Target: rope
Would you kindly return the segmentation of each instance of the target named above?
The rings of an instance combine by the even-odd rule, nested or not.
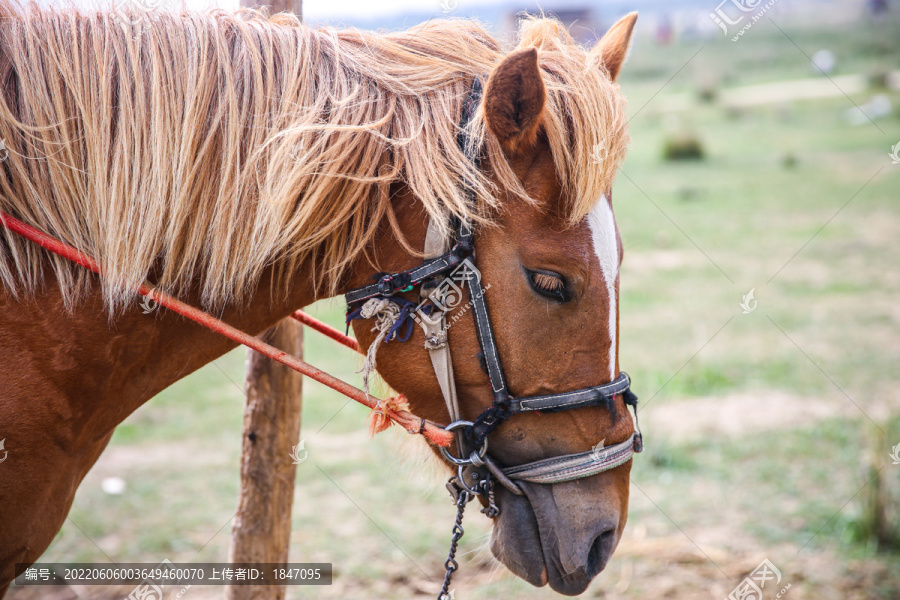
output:
[[[374,409],[380,405],[369,394],[334,377],[301,360],[278,349],[198,309],[184,303],[144,283],[136,291],[140,294],[157,302],[162,306],[238,343],[248,347],[294,370],[315,380],[364,405]],[[101,266],[89,256],[69,245],[40,231],[5,213],[0,212],[0,226],[26,238],[54,253],[76,263],[103,277]],[[384,416],[400,425],[410,433],[421,433],[433,444],[446,447],[453,441],[453,434],[437,424],[417,417],[402,409],[396,410],[388,406],[383,409]]]
[[[369,379],[372,372],[376,370],[376,356],[379,348],[392,331],[396,331],[395,324],[399,321],[402,310],[400,305],[387,298],[372,298],[363,305],[359,312],[361,318],[366,319],[375,318],[375,323],[371,331],[378,331],[378,335],[368,349],[363,367],[360,371],[363,375],[363,390],[369,395]]]
[[[352,350],[359,351],[359,343],[354,339],[334,328],[322,322],[301,310],[297,310],[290,317],[305,325],[310,327],[331,338]]]
[[[348,315],[348,321],[354,318],[376,319],[372,330],[378,333],[373,343],[369,346],[361,372],[363,376],[363,388],[368,398],[371,373],[376,372],[377,360],[377,352],[381,345],[395,339],[402,342],[407,341],[412,334],[411,326],[403,336],[398,335],[403,323],[411,323],[411,313],[416,304],[400,297],[394,299],[382,298],[372,298],[367,301],[357,310]],[[383,400],[377,400],[375,406],[370,413],[368,421],[370,434],[374,435],[387,429],[392,423],[390,415],[409,410],[405,397],[401,395]],[[426,427],[424,418],[421,423],[421,428]],[[453,433],[447,432],[451,440]]]

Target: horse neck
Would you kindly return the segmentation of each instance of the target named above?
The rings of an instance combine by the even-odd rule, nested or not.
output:
[[[24,376],[15,383],[21,389],[11,390],[16,397],[44,397],[72,417],[68,422],[71,429],[67,436],[75,446],[79,440],[92,440],[107,434],[139,406],[175,382],[232,350],[237,344],[212,331],[160,307],[145,315],[138,298],[111,322],[97,284],[72,313],[63,309],[62,294],[49,269],[47,279],[41,293],[25,298],[14,298],[8,290],[0,289],[0,331],[22,341],[17,350],[6,355],[10,348],[0,347],[0,362]],[[269,269],[248,301],[241,306],[229,306],[214,315],[230,324],[254,335],[261,333],[298,308],[314,301],[316,297],[311,281],[301,273],[291,279],[290,294],[273,293],[274,270]],[[198,300],[189,296],[183,300],[196,305]]]

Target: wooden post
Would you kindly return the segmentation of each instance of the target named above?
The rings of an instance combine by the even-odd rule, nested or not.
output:
[[[253,351],[248,349],[245,385],[246,401],[244,417],[241,469],[241,486],[238,503],[238,510],[233,523],[229,561],[237,562],[286,563],[289,555],[292,507],[296,466],[291,458],[292,450],[299,437],[302,404],[301,389],[302,375]],[[288,317],[263,334],[264,341],[302,359],[303,339],[303,326]],[[283,600],[286,592],[284,586],[226,586],[226,600]],[[241,0],[241,6],[261,8],[266,5],[272,13],[291,11],[302,17],[302,0]]]
[[[241,469],[241,485],[237,512],[233,524],[229,561],[234,562],[288,563],[291,526],[291,515],[296,467],[291,457],[292,448],[298,441],[301,419],[301,374],[248,349],[245,386],[246,402],[244,415]],[[297,356],[302,356],[303,326],[292,319],[284,319],[263,335],[264,341]],[[283,600],[285,592],[284,586],[228,586],[225,593],[228,600]]]

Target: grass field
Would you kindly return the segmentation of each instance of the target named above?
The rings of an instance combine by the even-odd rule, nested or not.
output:
[[[873,88],[845,96],[737,108],[701,99],[699,89],[724,92],[758,84],[814,78],[807,56],[826,46],[839,56],[837,75],[870,74],[900,68],[900,20],[847,25],[847,30],[783,29],[761,22],[737,43],[722,40],[660,48],[639,40],[624,73],[621,86],[629,99],[633,147],[615,186],[614,204],[626,251],[621,276],[621,364],[632,376],[641,399],[646,452],[635,459],[629,525],[615,557],[586,594],[598,598],[722,598],[765,557],[780,569],[791,599],[900,598],[900,548],[876,550],[868,518],[874,482],[880,482],[895,536],[900,536],[900,465],[891,464],[889,447],[900,443],[900,193],[900,168],[888,155],[900,138],[900,92]],[[110,446],[83,484],[66,523],[43,561],[225,561],[237,495],[243,402],[243,350],[236,350],[165,391],[120,425]],[[304,387],[303,434],[310,458],[298,467],[291,560],[333,562],[336,582],[332,587],[289,589],[288,598],[432,598],[439,586],[453,515],[439,472],[415,443],[394,432],[367,440],[364,409],[311,382]],[[489,523],[474,510],[468,517],[455,598],[552,598],[551,590],[531,588],[496,565],[485,546]],[[311,332],[306,337],[306,358],[329,371],[356,382],[360,360]],[[664,139],[685,131],[698,137],[707,157],[693,162],[663,162]],[[852,126],[845,115],[877,94],[886,94],[895,108],[890,116]],[[316,304],[312,312],[338,325],[344,306],[337,300]],[[124,495],[107,495],[100,481],[115,476],[128,482]],[[221,597],[221,589],[194,587],[186,598]],[[745,315],[739,303],[752,288],[759,307]],[[54,591],[104,599],[111,590]],[[13,599],[34,598],[32,590],[13,588]]]

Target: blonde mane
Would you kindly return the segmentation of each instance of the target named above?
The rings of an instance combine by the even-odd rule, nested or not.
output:
[[[474,169],[456,143],[462,103],[473,78],[489,73],[503,57],[500,46],[485,30],[467,20],[436,21],[401,33],[379,34],[354,30],[310,29],[288,15],[267,16],[255,11],[158,13],[127,23],[113,12],[84,12],[74,8],[50,10],[0,2],[0,136],[8,153],[0,166],[0,208],[95,257],[104,268],[103,298],[113,311],[134,297],[131,291],[149,277],[162,290],[177,294],[196,289],[207,307],[242,301],[266,268],[274,265],[286,272],[314,263],[316,280],[333,293],[348,266],[369,247],[379,221],[394,222],[388,188],[395,183],[407,184],[430,216],[447,228],[452,214],[485,223],[503,190],[526,197],[479,113],[472,124],[473,138],[487,156],[491,177]],[[545,127],[561,183],[570,199],[570,220],[579,222],[610,186],[627,144],[623,99],[595,58],[577,46],[558,21],[541,18],[522,21],[518,48],[537,47],[548,91]],[[14,293],[38,287],[49,261],[69,308],[91,285],[86,272],[5,231],[0,238],[0,282]],[[470,181],[478,195],[476,205],[468,205],[460,181]]]

